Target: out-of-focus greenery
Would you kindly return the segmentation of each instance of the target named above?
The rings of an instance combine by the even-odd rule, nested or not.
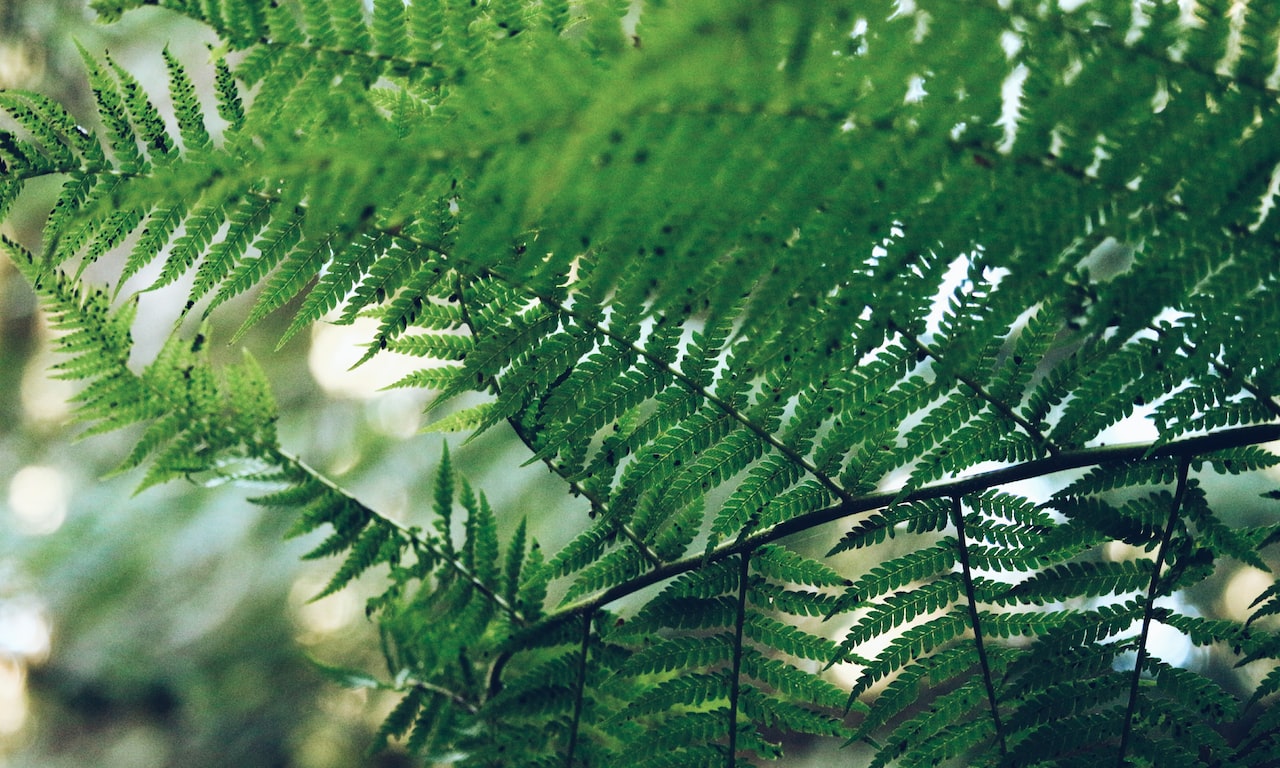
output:
[[[26,284],[0,259],[0,765],[8,768],[200,766],[282,767],[397,766],[406,762],[395,749],[369,758],[364,753],[391,700],[334,686],[306,657],[378,668],[377,639],[363,615],[361,597],[349,592],[308,604],[330,575],[331,563],[301,564],[297,556],[314,541],[281,541],[289,520],[245,503],[243,489],[231,492],[172,484],[129,498],[138,476],[103,478],[138,436],[128,431],[75,443],[66,419],[72,388],[49,378],[48,334]],[[273,361],[275,391],[291,421],[281,426],[291,448],[356,488],[378,485],[361,472],[370,467],[401,477],[399,497],[379,499],[412,520],[441,447],[438,438],[405,439],[420,417],[421,401],[404,393],[375,396],[356,381],[329,382],[346,365],[324,366],[325,358],[340,354],[342,338],[322,331],[277,351],[251,337],[245,343]],[[140,12],[113,26],[97,25],[80,0],[8,0],[0,5],[0,87],[32,89],[53,96],[83,117],[92,113],[75,42],[109,53],[143,80],[163,81],[163,61],[153,53],[167,44],[180,56],[198,59],[209,39],[207,31],[172,14]],[[471,465],[503,466],[503,480],[486,483],[496,502],[552,509],[561,501],[533,470],[512,476],[509,446],[498,436],[460,449]],[[9,220],[24,240],[42,226],[32,199]],[[277,339],[281,328],[262,327],[259,338]]]

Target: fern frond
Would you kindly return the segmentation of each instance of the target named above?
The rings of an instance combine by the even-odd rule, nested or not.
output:
[[[406,694],[396,705],[387,716],[378,730],[371,748],[384,748],[390,739],[403,737],[409,730],[427,698],[425,689],[413,687]]]
[[[838,601],[839,610],[852,609],[870,600],[915,581],[931,578],[951,568],[957,562],[954,539],[947,539],[929,548],[913,552],[878,566],[859,579],[845,591]]]
[[[768,685],[774,690],[799,701],[833,710],[842,709],[847,701],[843,691],[826,681],[779,659],[768,657],[753,649],[745,649],[743,656],[742,673]]]
[[[117,81],[102,68],[88,50],[77,44],[80,55],[85,66],[98,108],[98,113],[102,118],[110,136],[109,148],[116,167],[127,174],[144,170],[145,159],[139,148],[137,135],[127,116],[129,113],[122,98]],[[138,85],[130,78],[134,89]]]
[[[1119,595],[1144,589],[1152,576],[1152,564],[1145,560],[1113,562],[1087,562],[1067,563],[1049,568],[1014,586],[1008,593],[1008,598],[1040,605],[1050,602],[1076,596],[1090,596]]]
[[[902,723],[886,737],[886,747],[880,750],[869,766],[880,768],[896,761],[903,765],[935,765],[949,758],[957,757],[978,744],[991,738],[993,731],[990,719],[966,717],[984,700],[980,686],[970,683],[935,699],[929,710]]]
[[[752,558],[753,571],[779,582],[806,586],[821,587],[851,586],[850,582],[830,567],[819,561],[807,558],[787,548],[775,545],[765,545],[756,550]]]
[[[169,77],[169,89],[184,149],[188,152],[199,153],[209,150],[213,146],[204,122],[203,111],[195,96],[195,89],[188,74],[176,58],[165,48],[163,54]]]
[[[697,667],[704,667],[727,660],[732,654],[732,636],[723,634],[709,637],[678,637],[658,642],[645,648],[629,658],[622,669],[623,673],[634,675],[667,672]]]
[[[904,666],[912,660],[925,655],[936,648],[960,635],[967,627],[959,614],[952,612],[908,628],[883,651],[863,670],[847,699],[853,701],[877,681]]]
[[[1205,472],[1261,477],[1277,460],[1262,444],[1280,436],[1276,241],[1280,114],[1275,100],[1279,17],[1267,4],[1096,1],[1069,10],[1028,0],[582,2],[498,0],[484,2],[166,0],[159,4],[214,31],[210,104],[193,88],[203,74],[163,50],[171,113],[115,61],[83,52],[101,137],[44,96],[0,93],[0,215],[20,208],[46,177],[60,185],[38,250],[0,241],[49,309],[64,356],[55,375],[84,384],[75,404],[89,434],[136,425],[140,436],[121,468],[144,467],[143,486],[172,477],[270,484],[259,502],[295,511],[290,535],[318,534],[309,557],[337,557],[326,595],[377,566],[385,588],[369,600],[392,681],[367,683],[402,694],[376,740],[403,739],[426,760],[471,765],[739,765],[778,757],[793,734],[860,738],[875,747],[874,765],[1270,764],[1277,754],[1277,723],[1202,674],[1151,658],[1150,630],[1157,622],[1246,665],[1280,656],[1261,620],[1279,610],[1274,588],[1262,592],[1247,623],[1191,616],[1156,599],[1205,584],[1231,560],[1268,570],[1279,533],[1235,514]],[[590,509],[557,521],[565,547],[544,554],[531,537],[539,521],[510,523],[442,459],[421,528],[388,520],[280,448],[267,378],[252,360],[215,369],[205,347],[239,296],[250,299],[234,339],[279,312],[286,342],[321,319],[377,321],[361,363],[386,352],[412,357],[419,369],[389,386],[436,389],[435,406],[473,392],[484,396],[431,425],[481,432],[501,422]],[[199,335],[173,334],[154,360],[137,362],[130,332],[139,303],[87,287],[86,268],[108,269],[117,295],[160,260],[151,288],[186,284],[184,318],[202,305]],[[1112,426],[1147,415],[1157,434],[1141,445],[1106,446]],[[823,673],[834,664],[857,664],[850,692]],[[95,0],[106,19],[152,0]],[[1263,704],[1280,686],[1271,673],[1246,692]],[[1050,480],[1045,504],[1015,482]],[[851,734],[839,714],[857,704],[863,719]],[[1117,543],[1148,554],[1113,563]]]
[[[385,562],[395,565],[398,561],[400,552],[404,545],[395,535],[395,531],[387,526],[372,524],[364,529],[356,540],[350,542],[345,560],[321,592],[311,599],[317,600],[341,590],[362,573],[377,564]]]
[[[861,523],[845,534],[835,546],[828,552],[828,556],[881,543],[888,538],[895,538],[899,525],[911,532],[918,533],[944,529],[947,524],[950,506],[946,499],[930,499],[925,501],[891,505],[885,512],[870,515]]]
[[[875,605],[847,634],[841,645],[841,658],[856,649],[869,640],[884,635],[893,628],[903,625],[921,615],[932,613],[948,606],[959,597],[961,586],[958,579],[945,578],[930,582],[915,589],[896,593]]]

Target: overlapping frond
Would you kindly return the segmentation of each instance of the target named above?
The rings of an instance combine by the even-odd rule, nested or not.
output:
[[[1275,588],[1262,592],[1248,617],[1205,617],[1196,592],[1240,567],[1273,568],[1277,528],[1233,511],[1216,477],[1271,470],[1280,409],[1275,199],[1280,177],[1276,79],[1280,18],[1263,4],[1094,1],[1071,5],[985,0],[446,2],[96,0],[106,19],[154,3],[204,22],[225,42],[212,58],[213,99],[195,89],[188,65],[162,52],[173,116],[168,122],[132,75],[103,54],[84,53],[100,135],[39,94],[0,93],[0,215],[40,176],[62,180],[38,250],[4,240],[4,249],[43,296],[62,335],[60,375],[86,382],[78,403],[91,432],[142,424],[124,468],[147,465],[144,485],[177,476],[247,476],[279,486],[259,502],[299,510],[294,534],[326,531],[309,556],[340,558],[323,596],[384,567],[388,586],[371,600],[399,701],[378,733],[424,756],[473,765],[745,765],[777,757],[791,737],[866,740],[878,765],[1270,764],[1279,748],[1269,709],[1280,675],[1261,674],[1246,701],[1154,643],[1159,627],[1259,666],[1280,657],[1268,620],[1280,610]],[[405,527],[379,515],[277,446],[265,380],[252,361],[217,372],[205,359],[208,330],[174,337],[139,373],[131,368],[132,291],[189,282],[185,314],[217,325],[235,297],[252,296],[233,339],[280,312],[283,344],[318,320],[378,322],[364,357],[407,355],[419,369],[388,386],[433,389],[438,403],[482,393],[433,428],[479,432],[503,424],[587,506],[562,549],[548,554],[442,463],[427,527]],[[1085,468],[1040,503],[1013,482]],[[79,284],[84,268],[119,257],[110,291]],[[1156,432],[1144,445],[1113,448],[1115,431],[1145,420]]]

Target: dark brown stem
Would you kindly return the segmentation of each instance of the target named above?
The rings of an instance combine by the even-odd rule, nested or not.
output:
[[[671,562],[549,615],[542,621],[553,622],[586,612],[591,612],[618,599],[679,575],[757,548],[763,545],[826,523],[895,504],[964,495],[1023,480],[1088,466],[1174,457],[1190,457],[1219,450],[1280,440],[1280,423],[1235,428],[1158,445],[1145,443],[1085,448],[921,488],[904,494],[899,491],[870,494],[847,502],[801,514],[751,535],[728,542],[711,551]]]
[[[580,725],[584,699],[585,679],[587,672],[587,662],[591,632],[592,614],[585,614],[583,618],[583,628],[578,663],[577,677],[575,683],[575,699],[568,745],[566,751],[565,768],[572,768],[580,731]]]
[[[1161,588],[1161,574],[1180,515],[1181,506],[1186,492],[1191,455],[1182,455],[1178,465],[1177,482],[1168,518],[1158,549],[1145,601],[1142,624],[1137,645],[1137,654],[1131,681],[1129,695],[1117,757],[1116,768],[1124,768],[1126,755],[1132,736],[1134,719],[1138,702],[1142,674],[1148,654],[1148,642],[1154,614],[1154,604]]]
[[[995,732],[1000,745],[1001,757],[1007,756],[1007,747],[1003,724],[999,714],[998,703],[991,666],[984,642],[973,580],[962,508],[961,495],[952,497],[951,517],[957,532],[957,543],[965,591],[976,650],[987,695]]]
[[[736,762],[741,670],[747,594],[748,593],[750,552],[744,552],[740,554],[740,561],[737,609],[735,624],[734,647],[730,682],[728,728],[728,743],[726,763],[727,768],[734,768]]]

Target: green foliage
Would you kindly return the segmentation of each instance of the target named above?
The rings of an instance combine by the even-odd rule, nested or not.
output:
[[[1049,4],[979,0],[695,0],[691,2],[397,2],[160,2],[217,32],[207,100],[186,65],[165,50],[171,120],[116,62],[85,51],[98,133],[38,93],[0,93],[0,215],[39,177],[62,180],[38,249],[2,240],[61,332],[59,375],[83,382],[77,413],[90,434],[139,424],[140,440],[120,470],[146,466],[142,487],[177,477],[271,485],[257,503],[294,511],[294,534],[326,532],[308,558],[338,558],[324,597],[374,568],[386,584],[368,603],[389,667],[385,680],[339,670],[336,677],[401,693],[375,745],[400,738],[423,759],[471,765],[747,765],[775,758],[797,737],[866,741],[877,765],[1269,765],[1277,758],[1274,670],[1245,692],[1157,656],[1152,633],[1161,627],[1260,667],[1280,660],[1275,586],[1256,597],[1251,618],[1206,618],[1187,603],[1200,587],[1242,565],[1269,570],[1277,526],[1255,526],[1224,500],[1218,474],[1265,478],[1280,431],[1280,268],[1275,200],[1280,154],[1276,76],[1280,18],[1263,4],[1088,1],[1068,12]],[[421,367],[392,386],[435,389],[437,404],[476,391],[487,398],[439,421],[437,429],[482,431],[504,423],[586,505],[565,547],[547,555],[443,460],[425,525],[400,525],[284,451],[273,428],[277,408],[254,361],[218,368],[207,352],[238,295],[253,295],[231,340],[276,312],[286,315],[281,344],[316,321],[378,320],[365,356],[408,355]],[[150,290],[188,279],[186,310],[162,350],[139,367],[131,333],[143,274]],[[1081,469],[1045,500],[1012,484]],[[1117,447],[1109,428],[1148,418],[1150,441]],[[107,20],[146,2],[97,0]],[[1259,515],[1275,514],[1275,491],[1256,504]]]

